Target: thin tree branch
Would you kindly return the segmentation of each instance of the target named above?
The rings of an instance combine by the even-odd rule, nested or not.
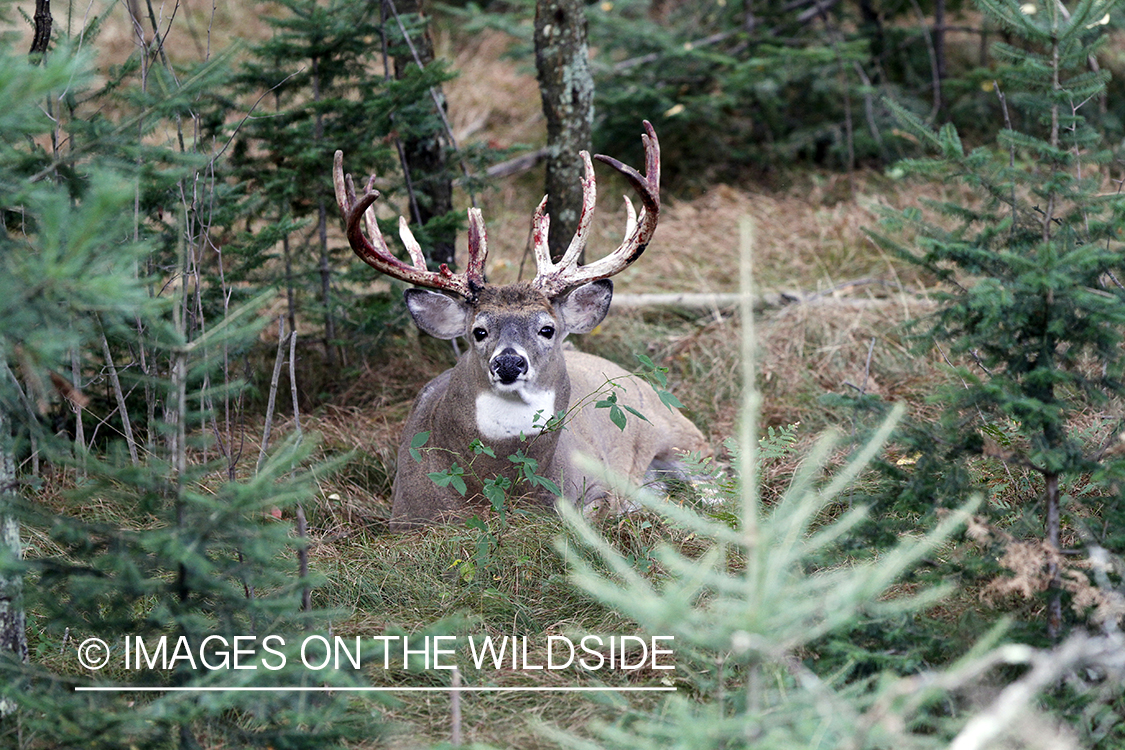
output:
[[[139,465],[139,460],[136,442],[134,436],[124,394],[106,335],[103,330],[101,339],[106,366],[108,370],[110,382],[115,397],[122,422],[123,432],[133,466]]]
[[[284,360],[284,345],[286,341],[284,317],[279,316],[279,339],[268,397],[261,445],[256,467],[256,472],[260,472],[265,460],[268,450],[280,375]]]

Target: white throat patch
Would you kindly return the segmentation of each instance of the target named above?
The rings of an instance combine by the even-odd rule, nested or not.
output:
[[[480,393],[476,399],[476,423],[481,436],[488,440],[499,440],[519,437],[521,433],[528,436],[539,434],[547,421],[554,415],[555,403],[555,394],[553,390],[534,390],[527,387],[500,393],[490,390]],[[541,413],[537,421],[536,413]]]

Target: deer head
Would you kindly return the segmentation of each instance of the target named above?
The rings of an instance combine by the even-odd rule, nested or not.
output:
[[[358,197],[351,177],[343,172],[341,152],[336,151],[334,169],[335,194],[345,218],[348,241],[359,257],[380,272],[423,288],[407,289],[405,299],[412,318],[421,329],[443,340],[466,336],[472,347],[456,367],[431,382],[419,395],[406,428],[399,457],[392,522],[403,525],[436,520],[445,515],[463,515],[481,488],[470,481],[466,499],[435,487],[425,475],[448,468],[452,456],[462,456],[476,439],[505,452],[523,438],[541,432],[548,418],[568,408],[572,383],[597,388],[620,369],[605,360],[566,352],[561,344],[568,334],[589,332],[607,314],[612,295],[611,277],[629,266],[645,251],[659,220],[660,147],[651,123],[644,122],[645,174],[604,155],[593,157],[619,171],[641,196],[639,216],[626,196],[626,233],[620,247],[597,261],[578,265],[587,241],[596,201],[596,186],[592,159],[584,150],[583,206],[576,234],[558,263],[551,260],[547,242],[550,218],[545,214],[546,196],[533,215],[533,241],[537,272],[532,282],[501,286],[486,283],[487,236],[480,210],[469,208],[468,260],[463,271],[456,274],[443,264],[437,271],[428,270],[421,248],[402,217],[398,229],[411,261],[407,264],[393,256],[378,228],[372,206],[378,197],[372,178]],[[559,433],[538,436],[530,450],[541,470],[560,477],[568,497],[578,503],[588,496],[592,481],[571,467],[571,452],[588,449],[590,441],[574,431],[561,442]],[[420,463],[403,454],[414,434],[430,432],[433,451]],[[510,473],[513,467],[504,454],[490,466],[464,456],[460,467],[472,460],[476,478],[485,472]],[[670,449],[658,440],[629,459],[628,473],[639,460],[643,471],[656,454]],[[689,429],[665,431],[703,440],[693,425],[677,413]]]

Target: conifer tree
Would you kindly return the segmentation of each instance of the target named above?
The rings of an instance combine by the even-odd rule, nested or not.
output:
[[[283,15],[263,17],[274,29],[273,37],[251,48],[252,59],[243,64],[237,80],[249,103],[263,97],[252,117],[238,125],[233,162],[253,215],[279,227],[291,323],[304,289],[315,290],[323,323],[326,357],[334,359],[340,319],[350,307],[337,299],[340,273],[355,262],[345,246],[331,247],[327,228],[338,216],[331,180],[327,178],[334,151],[340,149],[362,174],[377,174],[380,191],[393,196],[403,190],[403,177],[393,144],[396,138],[408,141],[431,138],[442,126],[429,90],[450,76],[440,63],[404,66],[401,77],[395,78],[389,51],[408,54],[395,18],[381,18],[379,3],[319,2],[312,0],[275,0]],[[432,217],[430,226],[413,228],[429,258],[437,235],[444,237],[460,220],[447,213]],[[407,33],[418,33],[412,24],[405,26]],[[417,212],[402,212],[417,220]],[[372,72],[384,67],[385,76]]]
[[[918,592],[879,605],[886,589],[964,523],[976,500],[952,514],[925,538],[907,538],[879,559],[841,564],[813,572],[814,558],[865,523],[868,509],[856,506],[826,522],[825,511],[881,450],[904,410],[898,405],[851,461],[826,480],[822,473],[833,448],[833,436],[825,436],[803,462],[783,496],[769,508],[764,507],[758,485],[758,458],[765,441],[755,439],[760,398],[755,386],[755,347],[750,293],[746,294],[740,311],[743,328],[742,379],[747,385],[737,443],[732,440],[734,480],[714,478],[708,493],[721,506],[702,509],[678,505],[625,486],[621,478],[605,477],[618,491],[631,492],[644,507],[668,523],[704,540],[704,550],[686,553],[668,544],[655,550],[654,558],[663,574],[653,580],[645,576],[577,510],[560,504],[559,511],[586,552],[575,554],[573,539],[556,544],[571,568],[573,583],[636,623],[643,637],[661,637],[674,653],[675,671],[655,673],[653,681],[676,690],[657,705],[635,705],[616,724],[593,727],[607,748],[654,748],[927,747],[935,727],[915,732],[914,701],[880,697],[881,690],[854,689],[837,679],[824,679],[804,659],[819,637],[851,628],[859,618],[912,610],[934,600],[939,591]],[[743,221],[742,287],[750,290],[750,220]],[[894,719],[876,728],[865,720],[864,710],[881,704]],[[550,733],[567,748],[583,744],[559,732]]]
[[[706,491],[712,501],[701,507],[672,503],[607,474],[604,479],[668,525],[689,532],[694,545],[663,544],[651,553],[657,575],[647,575],[576,508],[563,504],[558,507],[572,534],[555,545],[572,570],[571,580],[594,598],[636,623],[639,637],[667,648],[661,671],[653,655],[649,673],[635,679],[649,689],[670,691],[657,702],[620,697],[620,717],[591,725],[597,744],[546,725],[542,730],[565,747],[644,748],[829,748],[918,750],[947,747],[968,750],[1002,747],[1092,746],[1119,725],[1121,632],[1094,637],[1077,633],[1056,649],[1038,651],[1022,644],[1000,644],[1006,625],[998,623],[965,654],[944,652],[941,663],[916,662],[906,675],[883,669],[854,678],[853,661],[872,657],[854,642],[847,667],[821,656],[826,638],[845,640],[865,624],[878,628],[931,607],[953,588],[950,583],[928,589],[915,574],[920,563],[947,546],[959,526],[972,519],[982,498],[969,498],[923,535],[914,530],[875,557],[834,556],[834,547],[869,523],[880,523],[865,506],[839,502],[892,437],[905,408],[896,404],[844,466],[828,469],[836,440],[826,434],[804,458],[781,497],[767,505],[759,488],[759,461],[772,447],[770,437],[755,438],[760,397],[755,386],[752,294],[744,294],[741,308],[743,409],[737,441],[730,441],[734,477],[716,475]],[[1090,677],[1072,680],[1074,693],[1083,693],[1085,716],[1075,722],[1074,733],[1055,727],[1038,695],[1075,672]],[[742,289],[750,290],[748,219],[743,229]],[[1030,667],[1017,679],[989,670],[1013,663]],[[999,692],[990,704],[982,705],[981,694]],[[1112,715],[1100,726],[1088,716]]]
[[[1108,181],[1109,151],[1105,148],[1092,105],[1104,90],[1109,74],[1090,64],[1105,44],[1104,24],[1115,4],[1104,0],[1081,0],[1068,8],[1057,1],[1029,4],[1008,0],[979,0],[983,13],[1019,40],[1019,44],[995,43],[992,54],[1001,62],[993,85],[999,102],[995,142],[967,151],[952,124],[935,131],[901,108],[896,108],[901,123],[936,153],[935,157],[901,162],[902,171],[930,178],[956,180],[972,189],[974,201],[947,202],[931,205],[941,219],[927,222],[917,210],[887,217],[886,224],[894,233],[909,229],[917,235],[912,247],[877,234],[879,243],[946,282],[940,310],[929,322],[924,346],[935,340],[951,355],[974,363],[957,371],[962,386],[946,393],[948,434],[934,445],[945,452],[986,453],[1041,477],[1043,534],[1052,551],[1045,559],[1053,589],[1048,612],[1048,632],[1058,635],[1062,617],[1059,567],[1060,531],[1067,508],[1063,483],[1085,475],[1093,479],[1105,499],[1104,527],[1086,530],[1074,514],[1070,522],[1091,540],[1121,551],[1123,511],[1120,480],[1125,468],[1110,450],[1125,429],[1125,420],[1113,402],[1124,394],[1121,347],[1125,318],[1121,233],[1125,225],[1125,199]],[[1113,416],[1098,443],[1083,438],[1075,428],[1075,417],[1088,407],[1107,408]]]
[[[11,47],[9,39],[0,39],[0,97],[7,103],[0,111],[0,434],[0,657],[23,661],[27,655],[22,577],[15,562],[22,556],[18,516],[15,506],[20,485],[16,473],[15,425],[35,418],[53,389],[52,378],[65,385],[60,375],[72,349],[91,339],[93,314],[114,318],[140,305],[145,296],[135,274],[136,250],[127,243],[112,248],[113,229],[124,185],[119,176],[106,173],[86,184],[80,205],[74,206],[68,186],[56,184],[49,154],[28,144],[51,131],[51,124],[38,108],[49,93],[63,88],[71,81],[78,87],[87,76],[81,60],[60,56],[35,65]],[[8,696],[0,696],[0,714],[13,706]]]
[[[158,185],[170,193],[193,181],[203,162],[173,145],[143,145],[152,160],[138,169],[135,123],[170,126],[192,120],[191,102],[209,82],[207,66],[184,74],[190,85],[169,85],[161,98],[113,80],[129,91],[116,123],[103,111],[90,115],[80,107],[98,73],[88,57],[50,49],[41,66],[33,66],[3,38],[0,42],[0,324],[0,596],[8,625],[0,655],[0,745],[31,737],[42,746],[86,748],[236,746],[329,747],[345,736],[371,735],[368,712],[356,712],[340,697],[279,691],[275,688],[319,684],[355,684],[360,672],[313,672],[301,666],[292,645],[323,620],[301,604],[302,592],[316,582],[298,575],[290,527],[272,514],[310,496],[311,472],[303,469],[312,443],[288,440],[248,480],[229,477],[226,467],[188,459],[203,447],[200,429],[223,379],[212,374],[223,353],[256,334],[251,306],[232,311],[218,324],[207,326],[187,247],[199,237],[190,208],[172,210],[177,264],[146,263],[158,255],[161,226],[135,223],[134,205],[149,205]],[[143,429],[156,437],[135,457],[122,444],[58,439],[44,422],[52,401],[87,402],[80,383],[91,370],[140,370],[139,361],[109,357],[83,368],[89,352],[110,352],[107,336],[122,351],[149,358],[143,374],[134,377],[151,404]],[[46,493],[29,466],[11,472],[13,460],[34,452],[67,491]],[[62,121],[76,147],[46,150]],[[267,634],[284,639],[285,664],[262,648]],[[37,544],[33,555],[21,556],[16,528],[30,530]],[[249,687],[256,691],[162,693],[161,689]],[[256,639],[243,642],[242,669],[233,668],[231,646],[236,635]],[[137,638],[151,650],[153,666],[138,667]],[[26,649],[10,636],[13,628],[26,627]],[[142,269],[159,267],[168,278],[148,278]],[[162,299],[153,289],[175,289],[173,299]],[[158,688],[157,692],[122,691],[129,687]]]

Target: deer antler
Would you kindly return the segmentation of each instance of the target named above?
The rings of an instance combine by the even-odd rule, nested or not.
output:
[[[343,153],[337,149],[335,153],[333,175],[337,201],[344,216],[348,240],[355,253],[366,263],[384,274],[415,285],[454,292],[471,301],[475,300],[484,284],[484,266],[487,255],[487,238],[482,215],[478,208],[468,209],[469,227],[468,247],[469,257],[464,273],[454,273],[443,263],[437,272],[428,270],[422,250],[403,217],[399,218],[399,234],[410,256],[412,266],[402,262],[391,253],[377,225],[373,205],[380,195],[374,188],[374,175],[369,179],[362,196],[357,198],[351,175],[345,175],[343,171]]]
[[[659,217],[660,152],[658,139],[651,124],[646,120],[644,124],[645,134],[641,135],[645,152],[645,174],[641,175],[634,169],[608,156],[596,155],[596,159],[611,166],[623,175],[640,194],[642,205],[639,221],[629,197],[625,197],[627,217],[625,236],[621,245],[608,256],[579,267],[578,260],[585,247],[596,201],[596,184],[590,155],[584,151],[580,154],[586,166],[583,180],[583,207],[576,233],[559,263],[551,262],[548,244],[549,216],[545,214],[546,196],[535,213],[533,239],[538,274],[531,284],[551,298],[579,284],[610,277],[625,269],[643,253],[655,230]]]

